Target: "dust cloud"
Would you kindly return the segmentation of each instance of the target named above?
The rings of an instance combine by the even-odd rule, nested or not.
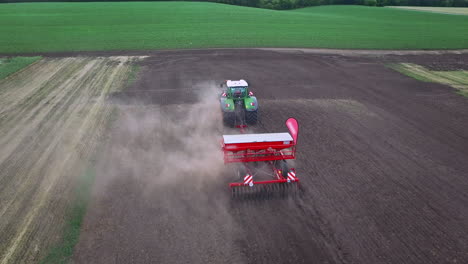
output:
[[[197,97],[196,103],[190,104],[147,105],[133,101],[131,105],[125,104],[118,105],[118,115],[111,132],[111,140],[104,164],[105,172],[104,181],[118,177],[134,177],[138,181],[150,188],[157,186],[179,184],[184,181],[188,181],[195,188],[199,189],[202,185],[219,179],[225,168],[220,147],[220,141],[222,133],[221,120],[218,103],[219,88],[212,81],[195,85],[187,92],[187,96]]]
[[[85,220],[84,230],[75,254],[77,263],[106,262],[101,257],[107,254],[88,255],[89,251],[84,249],[96,246],[103,252],[114,252],[117,247],[133,252],[140,252],[144,250],[151,262],[156,258],[163,263],[207,263],[214,258],[221,259],[228,257],[235,263],[242,262],[235,249],[235,239],[240,230],[229,209],[229,193],[227,189],[227,183],[233,174],[226,171],[220,146],[220,141],[223,131],[218,102],[218,88],[212,83],[203,83],[192,87],[186,96],[197,96],[196,103],[186,104],[144,105],[134,101],[129,104],[117,104],[118,114],[110,130],[110,137],[97,163],[93,200],[88,211],[88,221]],[[112,229],[114,232],[103,232],[103,222],[105,229]],[[133,262],[130,258],[121,262]]]

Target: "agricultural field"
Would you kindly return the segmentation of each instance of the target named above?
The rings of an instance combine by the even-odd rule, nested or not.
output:
[[[228,262],[243,263],[307,263],[313,260],[322,263],[440,263],[446,260],[456,263],[467,262],[467,205],[468,143],[468,106],[466,98],[455,93],[453,87],[441,83],[423,82],[391,69],[388,65],[419,65],[428,71],[438,72],[467,69],[467,54],[405,55],[369,56],[305,53],[301,50],[238,50],[219,50],[149,52],[140,56],[126,56],[126,52],[112,56],[45,57],[0,81],[0,187],[0,237],[0,263],[130,263]],[[296,117],[300,126],[298,157],[295,164],[302,188],[297,197],[232,201],[227,184],[235,179],[234,167],[223,164],[218,142],[222,134],[239,132],[223,126],[217,103],[220,82],[227,78],[248,79],[260,103],[260,123],[247,129],[254,133],[286,131],[283,122],[289,117]]]
[[[468,20],[463,16],[454,16],[425,12],[411,12],[396,9],[358,6],[324,6],[285,11],[269,10],[211,3],[187,2],[96,2],[94,3],[36,3],[0,4],[0,54],[25,53],[36,53],[68,51],[139,50],[185,48],[183,49],[234,47],[301,47],[363,49],[460,49],[468,47],[468,34],[462,34],[468,27]]]
[[[467,263],[468,224],[467,196],[468,152],[468,106],[466,98],[455,93],[452,87],[443,84],[418,81],[386,66],[390,63],[414,63],[437,71],[437,67],[468,68],[466,55],[362,56],[319,55],[314,53],[250,50],[186,51],[155,52],[140,63],[141,71],[129,89],[114,93],[109,99],[119,110],[102,155],[96,166],[96,180],[89,209],[72,259],[74,263],[145,263],[150,262],[173,263],[373,263]],[[222,134],[240,132],[223,126],[216,103],[220,83],[225,79],[239,77],[248,80],[259,101],[261,118],[258,125],[247,129],[254,133],[287,131],[283,122],[289,117],[296,117],[300,126],[296,166],[303,190],[300,196],[281,199],[231,200],[227,183],[236,179],[233,167],[224,165],[218,143]]]
[[[359,6],[327,6],[281,11],[198,2],[94,2],[90,3],[38,3],[0,4],[0,161],[0,264],[21,263],[382,263],[468,263],[468,124],[468,41],[466,16]],[[228,183],[238,180],[236,165],[224,165],[220,142],[222,135],[242,133],[237,129],[224,127],[219,107],[220,84],[227,79],[246,79],[259,101],[259,123],[246,128],[248,133],[286,132],[285,119],[295,117],[300,126],[296,160],[292,161],[302,186],[296,195],[263,196],[256,199],[232,199]]]
[[[391,8],[397,8],[407,10],[422,11],[440,13],[446,14],[463,15],[468,15],[468,8],[464,8],[460,7],[459,8],[451,7],[419,7],[411,6],[391,6]]]
[[[93,162],[99,142],[104,139],[104,134],[113,112],[113,106],[106,102],[107,95],[124,87],[131,68],[132,57],[95,58],[83,57],[75,58],[45,58],[0,81],[0,238],[0,263],[34,263],[39,261],[56,245],[62,243],[61,238],[65,226],[76,220],[69,217],[73,212],[67,209],[74,206],[75,196],[84,190],[76,188],[89,169],[93,169]]]

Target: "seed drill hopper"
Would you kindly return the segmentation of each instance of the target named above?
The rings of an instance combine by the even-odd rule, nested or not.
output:
[[[229,184],[233,197],[242,196],[268,196],[274,193],[295,193],[298,189],[299,179],[296,175],[296,169],[288,167],[287,160],[295,160],[296,152],[296,147],[299,129],[297,120],[293,118],[289,118],[286,122],[286,126],[290,132],[278,133],[246,134],[228,135],[223,135],[222,145],[222,149],[224,153],[224,163],[239,163],[237,171],[239,182],[234,182]]]

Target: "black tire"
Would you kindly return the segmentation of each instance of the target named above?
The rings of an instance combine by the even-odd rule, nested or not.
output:
[[[226,126],[230,127],[234,127],[235,123],[236,117],[234,112],[223,112],[223,121]]]
[[[284,178],[287,178],[289,170],[289,167],[286,161],[284,160],[280,160],[278,166],[281,171],[282,174]]]
[[[245,111],[245,116],[247,124],[251,125],[255,125],[257,123],[258,119],[258,110],[254,110],[256,111]]]

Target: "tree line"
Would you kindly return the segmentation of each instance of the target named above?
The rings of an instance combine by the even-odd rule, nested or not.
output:
[[[244,6],[264,8],[281,10],[298,8],[321,5],[356,5],[379,6],[425,6],[448,7],[468,7],[468,0],[185,0],[188,1],[211,2],[223,3],[227,4]],[[114,0],[0,0],[0,3],[27,2],[86,2],[101,1],[99,2],[116,1]],[[167,0],[136,0],[139,1],[169,1]]]

